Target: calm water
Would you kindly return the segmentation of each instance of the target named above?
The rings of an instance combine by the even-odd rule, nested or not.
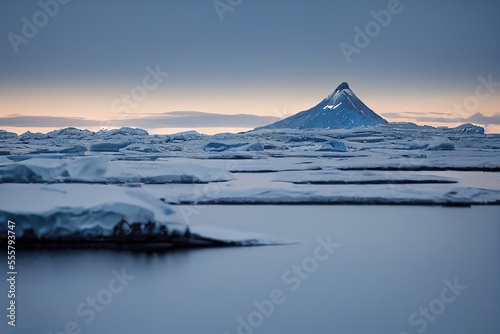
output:
[[[18,254],[18,324],[16,333],[88,333],[96,334],[129,333],[392,333],[500,333],[500,207],[446,208],[438,207],[346,206],[211,206],[200,208],[199,212],[191,217],[193,224],[208,224],[292,238],[300,242],[296,245],[246,248],[232,248],[177,251],[154,255],[106,251],[26,252]],[[329,236],[337,244],[330,255],[324,248],[319,249],[318,237],[327,240]],[[113,279],[113,270],[131,275],[122,282]],[[0,333],[14,333],[3,322]],[[455,293],[446,286],[458,284]],[[2,310],[7,306],[2,295]],[[294,265],[300,265],[300,270],[293,271]]]

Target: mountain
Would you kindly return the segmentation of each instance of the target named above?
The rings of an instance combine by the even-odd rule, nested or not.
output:
[[[264,127],[256,128],[259,129],[279,129],[283,128],[300,129],[325,128],[328,129],[345,129],[363,126],[374,126],[387,123],[387,121],[378,115],[361,101],[354,93],[345,81],[336,88],[334,92],[314,107],[310,109],[299,113],[287,118]]]

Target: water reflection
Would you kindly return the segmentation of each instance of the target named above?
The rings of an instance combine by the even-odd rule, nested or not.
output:
[[[106,250],[26,251],[18,255],[19,264],[19,308],[18,331],[26,333],[66,333],[66,324],[73,322],[85,333],[296,333],[415,333],[424,327],[420,308],[437,307],[447,280],[453,283],[455,279],[468,288],[439,314],[430,313],[434,320],[426,320],[425,333],[500,333],[500,260],[500,207],[446,208],[441,207],[345,206],[212,206],[203,209],[203,214],[195,217],[193,224],[208,224],[258,232],[296,239],[300,244],[277,247],[182,249],[165,252],[114,251]],[[326,261],[317,261],[316,269],[308,258],[314,258],[319,237],[328,237],[341,245]],[[109,284],[115,275],[114,271],[134,277],[120,293],[114,293]],[[99,306],[90,322],[88,312],[83,316],[78,313],[78,306],[88,302],[88,298]],[[308,278],[301,278],[299,286],[290,282],[291,277],[303,277],[293,271],[294,266],[300,266]],[[269,317],[270,304],[277,289],[282,293]],[[105,290],[111,291],[112,301]],[[416,312],[412,323],[409,318]]]

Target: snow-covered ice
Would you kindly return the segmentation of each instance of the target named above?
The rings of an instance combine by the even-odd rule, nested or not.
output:
[[[15,221],[21,234],[30,232],[37,239],[69,236],[74,237],[111,237],[125,230],[116,230],[122,224],[127,224],[130,228],[134,223],[145,224],[152,224],[149,228],[158,231],[165,231],[166,236],[175,235],[184,235],[189,229],[170,207],[159,201],[153,196],[135,188],[98,185],[83,185],[79,184],[63,185],[56,184],[48,185],[27,185],[5,184],[0,189],[2,200],[0,204],[0,219]],[[0,232],[5,232],[6,228],[4,223],[0,228]]]
[[[383,184],[419,184],[448,183],[456,183],[459,181],[453,178],[417,173],[397,173],[385,171],[354,171],[327,170],[323,171],[318,171],[282,172],[273,180],[281,182],[288,182],[296,184]]]
[[[49,159],[37,158],[24,160],[17,162],[8,161],[0,164],[0,182],[36,183],[53,182],[80,183],[131,183],[138,182],[154,184],[171,183],[195,183],[224,182],[233,179],[232,174],[222,169],[211,168],[191,163],[179,163],[171,161],[155,161],[146,163],[134,161],[108,161],[109,159],[101,157],[80,157],[65,159]]]
[[[214,228],[208,226],[198,227],[192,230],[176,210],[145,191],[135,188],[99,185],[67,184],[33,185],[6,184],[0,187],[0,221],[13,220],[16,224],[16,237],[30,242],[58,243],[65,242],[70,247],[82,242],[108,242],[134,244],[139,243],[156,243],[161,247],[180,246],[210,246],[214,245],[253,246],[292,243],[293,241],[254,233]],[[1,224],[0,229],[0,237],[7,236],[7,224]]]
[[[173,135],[150,135],[144,130],[127,128],[95,132],[68,128],[44,134],[27,133],[20,136],[0,131],[0,219],[13,219],[39,237],[62,236],[112,237],[129,233],[140,225],[158,236],[162,225],[183,242],[197,234],[190,232],[181,215],[176,214],[176,204],[340,204],[479,205],[500,203],[500,184],[495,176],[500,169],[500,135],[483,133],[481,128],[468,124],[455,128],[435,128],[405,123],[390,123],[377,126],[335,130],[323,129],[298,130],[290,129],[263,129],[244,133],[207,136],[192,131]],[[278,238],[259,238],[250,234],[242,235],[207,229],[198,231],[197,242],[217,241],[221,244],[255,245],[281,242]],[[485,182],[470,182],[469,171],[484,172]],[[479,173],[474,175],[480,180],[483,176]]]

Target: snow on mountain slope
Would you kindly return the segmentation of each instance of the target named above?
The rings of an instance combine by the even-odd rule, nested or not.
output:
[[[334,92],[314,107],[290,117],[272,124],[258,129],[279,129],[283,128],[300,129],[312,129],[316,128],[335,129],[346,129],[363,126],[374,126],[387,123],[387,121],[378,115],[361,101],[354,93],[345,81],[336,88]]]

